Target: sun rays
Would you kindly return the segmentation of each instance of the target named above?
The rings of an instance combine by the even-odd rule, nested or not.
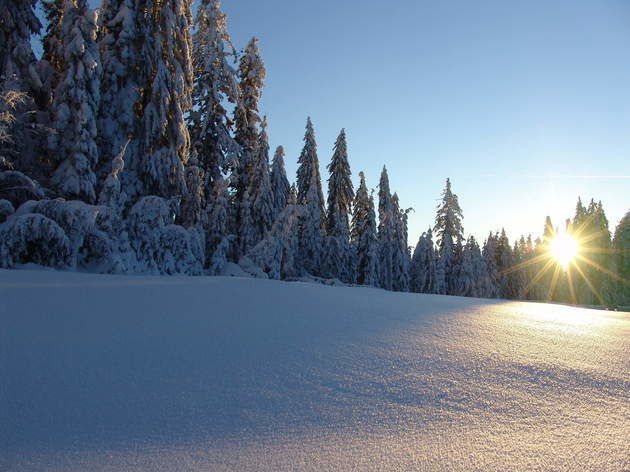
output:
[[[577,224],[568,223],[565,230],[559,231],[549,225],[546,229],[544,238],[526,256],[525,260],[515,264],[501,271],[497,276],[505,277],[516,272],[525,271],[529,274],[528,281],[519,298],[527,298],[551,301],[567,301],[573,304],[598,304],[606,307],[611,304],[606,292],[609,288],[606,284],[615,283],[630,285],[630,281],[611,270],[605,261],[620,252],[601,242],[611,239],[607,229],[599,229],[592,223],[597,214],[592,214]],[[584,299],[590,299],[591,303],[585,303]]]

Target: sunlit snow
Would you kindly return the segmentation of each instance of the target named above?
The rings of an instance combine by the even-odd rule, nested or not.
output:
[[[621,471],[630,469],[630,314],[600,311],[545,304],[484,300],[238,278],[109,276],[43,271],[0,271],[0,470],[5,471],[437,471]]]

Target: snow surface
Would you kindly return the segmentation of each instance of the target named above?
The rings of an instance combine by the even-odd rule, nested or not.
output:
[[[0,271],[0,471],[384,471],[552,471],[622,471],[630,469],[630,313],[616,313],[553,305],[386,292],[376,289],[226,277],[169,277],[92,275],[57,271]]]

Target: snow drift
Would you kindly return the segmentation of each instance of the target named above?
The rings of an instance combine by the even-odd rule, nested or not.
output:
[[[130,471],[429,470],[434,471],[539,470],[621,471],[629,468],[630,406],[630,315],[553,305],[386,292],[378,289],[340,287],[239,278],[88,275],[68,272],[1,270],[0,275],[0,471]]]

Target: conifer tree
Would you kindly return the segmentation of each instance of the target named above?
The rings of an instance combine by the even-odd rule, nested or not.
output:
[[[86,0],[65,0],[61,28],[61,37],[64,53],[63,59],[65,70],[55,91],[53,106],[53,121],[58,132],[51,136],[51,144],[59,164],[53,174],[51,182],[61,195],[69,199],[80,199],[90,203],[96,200],[96,181],[95,170],[98,159],[96,120],[100,97],[100,80],[101,74],[99,53],[96,41],[96,13],[88,9]]]
[[[395,225],[393,204],[389,184],[389,180],[386,168],[384,165],[381,175],[379,186],[379,206],[378,210],[379,216],[378,236],[379,242],[379,267],[380,271],[379,278],[379,286],[384,289],[391,290],[393,285],[394,230]]]
[[[353,207],[353,213],[351,233],[351,242],[354,253],[354,260],[355,280],[357,284],[375,286],[378,284],[378,259],[379,255],[378,251],[379,247],[378,243],[376,221],[373,198],[368,194],[364,172],[359,172],[360,184],[355,196]]]
[[[483,286],[484,280],[487,276],[485,269],[485,265],[478,245],[474,237],[470,236],[463,248],[462,255],[461,267],[459,271],[457,294],[462,296],[473,297],[482,297],[484,294]]]
[[[354,195],[350,167],[348,162],[346,136],[343,128],[335,142],[333,155],[328,167],[330,176],[328,182],[328,205],[326,219],[327,236],[326,253],[324,257],[322,272],[330,277],[336,278],[348,283],[352,282],[352,275],[351,264],[352,260],[350,248],[350,229],[349,216]]]
[[[43,85],[36,59],[31,46],[31,37],[39,33],[42,26],[34,12],[36,0],[3,0],[0,4],[0,108],[2,127],[7,133],[0,137],[0,166],[28,173],[32,178],[48,177],[49,168],[43,168],[38,161],[41,148],[41,141],[35,132],[38,126],[36,110],[44,102],[39,100],[42,94]]]
[[[241,149],[240,159],[238,163],[236,189],[237,206],[243,201],[244,194],[248,189],[254,166],[253,162],[259,135],[259,125],[262,121],[259,113],[258,106],[262,93],[266,76],[266,70],[260,55],[257,38],[251,38],[243,52],[239,62],[238,73],[239,84],[241,96],[239,105],[235,109],[234,113],[235,131],[235,138]]]
[[[191,19],[190,0],[165,0],[161,2],[142,1],[141,11],[146,15],[143,19],[143,30],[138,32],[143,39],[141,55],[145,64],[143,74],[144,83],[140,84],[141,95],[138,110],[141,117],[138,131],[140,151],[140,164],[138,171],[146,194],[152,194],[168,198],[183,195],[185,191],[184,166],[188,158],[190,141],[184,117],[191,107],[192,77],[191,41],[190,32]]]
[[[63,0],[43,0],[42,7],[47,23],[46,32],[42,41],[43,45],[43,52],[42,59],[48,62],[57,76],[61,75],[65,69],[62,33],[62,20],[66,2]],[[57,83],[56,77],[50,85],[56,87]]]
[[[297,194],[298,204],[306,206],[300,227],[300,247],[304,269],[313,275],[319,275],[321,268],[321,260],[324,244],[324,202],[313,126],[309,117],[307,122],[303,148],[298,161],[299,165],[297,173]]]
[[[463,228],[461,222],[463,218],[462,212],[458,202],[458,198],[456,194],[452,193],[450,179],[447,179],[445,188],[442,194],[442,200],[437,209],[436,218],[436,222],[434,228],[438,247],[440,276],[443,272],[445,288],[439,287],[447,291],[445,293],[454,293],[456,289],[457,279],[457,260],[461,253],[461,244],[463,240]]]
[[[4,0],[0,8],[0,93],[9,90],[16,90],[24,92],[30,92],[37,87],[39,79],[35,69],[36,59],[31,47],[31,36],[39,33],[41,25],[34,11],[36,0]]]
[[[214,181],[211,195],[209,197],[208,214],[205,220],[205,238],[206,248],[205,252],[206,258],[205,265],[210,275],[219,275],[227,262],[233,237],[228,234],[228,208],[229,204],[228,185],[226,181],[220,176]]]
[[[125,143],[129,142],[126,148],[124,169],[119,177],[130,201],[145,193],[138,174],[140,169],[139,140],[141,134],[139,117],[136,112],[141,110],[140,95],[140,87],[147,83],[146,70],[141,53],[143,41],[147,40],[143,0],[103,0],[98,16],[99,32],[99,46],[102,68],[101,97],[97,124],[98,128],[98,142],[100,157],[100,164],[97,168],[97,175],[100,179],[109,172],[111,159],[118,154]]]
[[[513,258],[513,252],[506,233],[503,228],[497,240],[496,255],[496,263],[499,273],[499,277],[497,281],[498,290],[500,298],[505,298],[510,299],[514,298],[513,287],[511,280],[511,269],[514,265]]]
[[[433,244],[431,227],[426,232],[422,233],[415,248],[411,262],[410,275],[410,283],[411,291],[418,293],[434,293],[435,288],[436,268],[436,261],[435,250]]]
[[[490,233],[484,244],[482,254],[485,265],[485,271],[487,275],[486,282],[484,283],[483,296],[489,298],[498,298],[501,296],[499,287],[500,279],[500,270],[497,263],[498,239],[498,235],[495,233],[490,232]]]
[[[271,189],[268,156],[269,148],[265,122],[263,121],[258,143],[253,161],[254,166],[252,177],[245,195],[244,204],[246,210],[243,214],[240,231],[241,239],[241,253],[244,254],[262,240],[273,224],[274,210],[273,194]]]
[[[616,293],[614,301],[618,306],[625,307],[630,306],[630,210],[623,217],[616,228],[612,245],[614,261],[614,270],[617,276],[616,281]]]
[[[209,181],[208,186],[216,179],[220,173],[224,173],[236,166],[239,150],[239,146],[231,135],[232,122],[227,116],[227,112],[223,105],[226,101],[240,106],[240,90],[235,70],[230,63],[232,59],[236,60],[236,53],[227,29],[226,16],[222,11],[220,0],[203,0],[199,7],[195,22],[196,31],[193,36],[193,63],[195,79],[192,97],[193,107],[188,120],[191,132],[192,147],[200,166]],[[253,101],[248,97],[248,104],[257,106],[257,100]],[[254,92],[260,94],[259,89],[255,87]],[[252,84],[250,79],[247,84]]]
[[[407,216],[406,211],[400,209],[398,196],[395,192],[392,197],[393,217],[394,224],[392,254],[392,288],[396,291],[409,291],[409,267],[410,263],[407,236]]]
[[[270,182],[274,206],[273,217],[274,221],[278,215],[282,212],[288,203],[290,192],[290,185],[286,173],[284,163],[284,148],[281,146],[277,146],[273,159],[271,169]]]

